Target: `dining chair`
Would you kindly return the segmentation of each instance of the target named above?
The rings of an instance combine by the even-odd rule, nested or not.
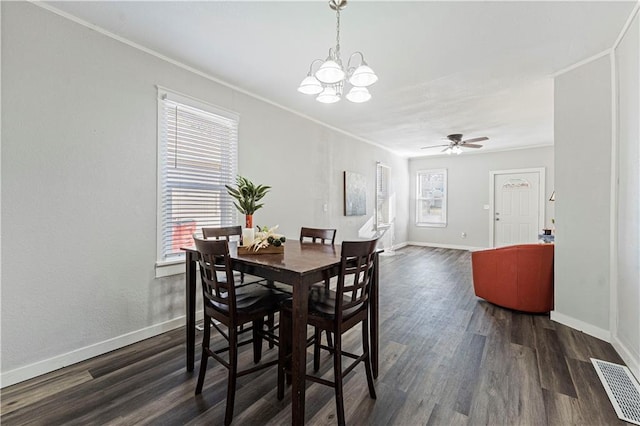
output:
[[[199,253],[199,261],[204,309],[204,330],[202,344],[202,353],[195,395],[201,394],[203,387],[209,357],[214,358],[228,370],[227,398],[224,424],[229,426],[233,417],[237,378],[278,364],[278,358],[259,364],[262,356],[262,343],[263,339],[277,344],[277,337],[272,330],[264,330],[264,317],[279,311],[279,306],[286,295],[279,293],[260,285],[255,284],[239,288],[235,286],[228,244],[227,240],[207,240],[195,238],[196,249]],[[255,366],[242,370],[238,370],[238,348],[246,344],[253,344],[253,355]],[[215,328],[227,341],[228,346],[216,349],[211,348],[211,327]],[[239,342],[239,336],[250,331],[252,338]],[[220,355],[228,351],[228,360]],[[251,327],[239,328],[251,322]],[[221,328],[226,326],[226,332]]]
[[[223,238],[228,241],[231,241],[234,236],[238,237],[237,241],[241,240],[242,234],[242,227],[238,225],[236,226],[214,227],[203,227],[202,230],[203,237],[206,239],[212,238],[217,239]]]
[[[334,245],[336,233],[336,229],[327,229],[315,228],[301,227],[300,235],[299,239],[300,243],[308,242],[320,244],[325,244]],[[330,277],[325,277],[324,282],[325,288],[329,289],[330,283]]]
[[[213,227],[202,227],[202,234],[205,239],[214,239],[218,240],[223,239],[227,241],[236,241],[241,245],[242,235],[242,227],[238,225],[239,226]],[[240,278],[240,286],[245,285],[245,278],[244,273],[240,272],[234,272],[234,274]],[[246,284],[251,284],[258,281],[252,281]]]
[[[233,226],[219,227],[202,227],[202,234],[205,239],[212,239],[219,240],[223,239],[227,241],[235,241],[240,245],[242,242],[242,227],[238,225]],[[253,279],[249,281],[245,281],[245,274],[242,272],[234,271],[234,275],[239,278],[240,284],[236,284],[236,287],[241,287],[258,283],[264,285],[268,284],[266,280],[259,278]],[[267,325],[269,328],[273,328],[275,321],[274,314],[269,314],[267,321]],[[270,342],[268,347],[272,348],[275,346]]]
[[[307,323],[316,329],[314,340],[314,372],[319,371],[319,349],[326,349],[333,354],[333,381],[307,374],[305,379],[335,388],[335,394],[338,424],[345,425],[343,394],[343,379],[360,361],[364,363],[370,398],[376,399],[371,362],[369,342],[369,307],[377,240],[372,240],[343,242],[341,249],[341,260],[336,292],[322,287],[312,287],[309,299],[309,309]],[[290,300],[283,302],[280,317],[280,338],[277,398],[283,400],[285,375],[290,374],[290,361],[292,326],[292,305]],[[362,355],[357,355],[342,350],[342,334],[361,323],[362,333]],[[332,331],[334,338],[334,347],[320,345],[320,330]],[[354,360],[346,369],[342,370],[342,359],[343,355]]]
[[[336,229],[329,229],[315,228],[301,227],[300,236],[300,242],[303,242],[307,239],[311,239],[311,242],[318,243],[329,244],[333,245],[335,243]]]
[[[309,242],[319,244],[325,244],[334,245],[337,230],[335,229],[301,227],[300,236],[300,243]],[[329,347],[333,347],[332,339],[330,331],[326,331],[327,343]],[[325,277],[324,282],[324,286],[328,291],[330,287],[330,277]]]

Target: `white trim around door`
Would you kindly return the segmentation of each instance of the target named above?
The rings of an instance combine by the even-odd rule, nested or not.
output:
[[[489,223],[490,231],[490,247],[495,247],[495,190],[495,180],[497,175],[524,173],[538,173],[540,178],[539,182],[538,221],[538,226],[539,230],[543,229],[545,221],[546,196],[545,171],[544,166],[539,168],[512,169],[506,170],[490,171],[490,205]]]

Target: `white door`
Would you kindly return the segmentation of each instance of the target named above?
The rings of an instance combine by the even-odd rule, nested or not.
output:
[[[543,169],[529,171],[493,172],[493,243],[495,247],[517,244],[537,242],[543,220],[543,213],[541,209],[544,205],[541,201],[541,190],[544,180]]]

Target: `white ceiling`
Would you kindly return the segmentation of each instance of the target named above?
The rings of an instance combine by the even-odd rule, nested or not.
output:
[[[529,2],[383,1],[370,2],[351,0],[341,14],[341,46],[343,60],[358,49],[381,79],[370,89],[374,98],[366,104],[353,104],[345,100],[327,106],[295,91],[313,60],[325,57],[335,42],[335,14],[325,1],[262,2],[136,2],[92,1],[48,2],[51,6],[194,68],[248,92],[405,156],[438,155],[439,149],[420,150],[422,146],[440,144],[448,133],[463,133],[466,138],[489,136],[482,151],[553,144],[553,74],[612,47],[636,2],[550,1]]]

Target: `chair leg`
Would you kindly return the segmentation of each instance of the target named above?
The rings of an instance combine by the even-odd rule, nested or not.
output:
[[[327,341],[327,345],[329,348],[333,348],[333,344],[332,340],[331,333],[329,330],[325,330]]]
[[[318,372],[319,371],[320,363],[320,355],[321,335],[322,331],[317,327],[315,327],[314,330],[314,364],[313,369],[314,367],[314,372]]]
[[[267,318],[267,319],[266,323],[269,330],[273,330],[275,323],[275,315],[274,313],[270,313]],[[272,349],[274,346],[274,342],[270,341],[269,341],[268,345],[269,349]]]
[[[227,426],[231,424],[233,416],[235,399],[236,385],[238,354],[237,328],[234,326],[229,328],[229,366],[228,379],[227,396],[225,416],[224,424]]]
[[[334,360],[334,376],[335,390],[336,406],[338,425],[343,426],[345,425],[344,405],[343,396],[343,384],[341,356],[341,335],[335,332],[333,362]]]
[[[333,344],[331,334],[331,332],[325,329],[327,341],[327,346],[331,348],[333,348]],[[324,283],[325,288],[328,292],[330,289],[330,278],[325,278]]]
[[[370,348],[369,341],[369,331],[368,320],[366,319],[361,324],[362,328],[362,332],[363,352],[366,356],[364,360],[366,375],[370,396],[373,400],[377,398],[374,385],[373,378],[372,369]]]
[[[291,317],[283,312],[280,315],[280,325],[278,357],[277,393],[277,399],[281,401],[284,397],[285,373],[285,369],[288,368],[288,361],[291,350],[291,343],[290,343],[292,331]]]
[[[264,319],[259,319],[252,322],[253,329],[252,330],[253,344],[254,362],[255,364],[259,363],[261,359],[262,349],[262,335],[259,333],[263,330],[264,324]]]
[[[205,377],[209,355],[208,356],[207,350],[210,344],[211,323],[209,318],[205,316],[203,324],[204,331],[203,335],[202,348],[202,352],[199,371],[198,379],[195,393],[196,395],[201,394]]]

